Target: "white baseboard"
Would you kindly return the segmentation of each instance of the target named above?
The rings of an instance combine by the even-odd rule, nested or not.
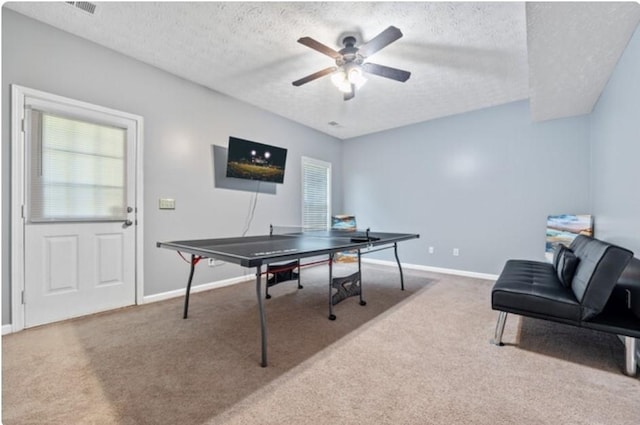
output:
[[[218,281],[198,285],[191,288],[191,294],[228,286],[254,279],[254,275],[246,275]],[[184,296],[185,294],[185,288],[152,295],[145,296],[139,304],[144,304],[151,303]],[[11,324],[2,325],[2,335],[5,335],[13,333],[13,328]]]
[[[496,280],[499,276],[490,274],[443,268],[428,266],[402,263],[402,267],[406,269],[411,269],[439,273],[463,276],[491,280]],[[191,288],[191,294],[223,287],[254,279],[254,275],[246,275],[198,285]],[[162,293],[146,296],[143,299],[141,304],[144,304],[161,301],[178,297],[183,297],[185,294],[185,289],[178,289]],[[397,268],[397,263],[394,261],[381,260],[368,258],[362,258],[362,262],[375,264]]]
[[[246,275],[208,283],[192,286],[190,293],[192,294],[232,285],[254,279],[254,275]],[[144,296],[141,303],[144,304],[161,301],[178,297],[182,297],[186,294],[184,288],[151,295]]]
[[[461,270],[443,268],[428,266],[402,263],[402,268],[455,275],[491,280],[495,280],[499,277],[496,275],[473,272]],[[254,279],[254,275],[246,275],[198,285],[191,288],[191,294],[232,285]],[[174,290],[148,296],[144,296],[140,304],[144,304],[156,302],[185,296],[185,288]],[[381,260],[368,258],[362,258],[362,262],[392,267],[397,267],[397,263],[394,261]],[[13,333],[13,328],[11,324],[2,325],[2,335]]]
[[[463,276],[491,280],[497,280],[498,275],[489,274],[453,269],[403,263],[402,268],[409,269]],[[246,275],[214,282],[207,283],[195,286],[191,288],[191,293],[201,292],[232,285],[254,279],[253,275]],[[179,289],[162,293],[146,296],[143,299],[141,304],[145,304],[185,296],[185,289]],[[397,263],[393,261],[372,259],[370,258],[362,258],[362,262],[393,267],[397,267]],[[2,325],[1,335],[5,335],[13,333],[13,328],[11,324]],[[640,364],[640,346],[637,350],[638,361]]]
[[[498,275],[474,272],[462,270],[443,268],[430,266],[402,263],[402,267],[406,269],[410,269],[430,272],[446,274],[491,280],[497,280]],[[363,257],[361,262],[365,262],[393,267],[397,267],[397,263],[395,261],[372,259]]]

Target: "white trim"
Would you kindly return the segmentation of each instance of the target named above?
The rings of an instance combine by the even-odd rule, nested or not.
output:
[[[143,252],[144,241],[143,236],[143,144],[143,117],[133,114],[73,99],[18,85],[11,84],[11,162],[12,166],[11,185],[11,296],[11,325],[3,325],[3,333],[6,326],[10,326],[13,332],[24,330],[24,306],[22,302],[22,293],[24,289],[24,229],[23,208],[25,204],[25,187],[26,177],[24,173],[25,151],[24,134],[22,130],[26,97],[40,100],[44,102],[55,102],[67,105],[73,108],[80,108],[99,113],[127,119],[136,122],[136,158],[135,197],[137,210],[135,232],[136,230],[135,267],[136,304],[140,304],[143,298],[144,291],[143,266],[144,257]]]
[[[498,275],[461,270],[444,268],[430,266],[401,263],[403,268],[423,271],[446,274],[491,280],[498,280]],[[362,257],[362,261],[365,262],[393,267],[397,267],[397,263],[395,261],[381,260]]]
[[[254,279],[254,276],[250,275],[246,275],[203,284],[192,287],[191,294],[220,288],[246,282]],[[185,288],[147,296],[143,296],[138,299],[137,304],[147,304],[185,296]],[[2,335],[14,333],[14,329],[12,324],[2,325]]]
[[[251,275],[246,275],[203,284],[191,287],[191,294],[229,286],[248,281],[254,279],[255,277]],[[142,297],[142,303],[144,304],[156,302],[184,296],[185,294],[185,289],[179,289]]]
[[[135,188],[136,194],[135,229],[136,233],[135,264],[136,294],[135,301],[137,305],[143,303],[144,295],[144,199],[143,194],[144,190],[143,169],[143,148],[144,124],[143,117],[139,116],[134,120],[136,123],[136,137],[137,141],[136,146],[136,177]]]
[[[11,85],[11,158],[12,162],[11,201],[11,283],[11,324],[13,332],[24,329],[24,308],[22,302],[22,292],[24,288],[24,221],[21,213],[25,205],[24,198],[24,159],[25,149],[22,128],[22,121],[24,117],[24,103],[25,93],[22,87],[15,85]]]
[[[402,263],[403,268],[417,270],[470,277],[492,280],[496,280],[499,276],[495,275],[473,272],[428,266]],[[251,275],[240,276],[198,285],[191,288],[191,293],[197,293],[233,285],[249,281],[255,278]],[[137,304],[147,304],[185,296],[185,289],[178,289],[157,294],[141,297],[137,300]],[[363,263],[369,263],[392,267],[396,267],[397,263],[394,261],[381,260],[368,258],[362,258]],[[13,333],[14,329],[12,324],[2,325],[2,335]]]

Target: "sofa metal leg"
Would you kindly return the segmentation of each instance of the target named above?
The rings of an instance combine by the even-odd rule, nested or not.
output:
[[[637,371],[636,348],[636,338],[628,336],[624,336],[625,352],[625,374],[629,376],[635,376]]]
[[[503,346],[502,339],[506,321],[507,313],[502,311],[499,314],[498,319],[495,330],[494,338],[491,341],[492,344],[499,346]]]

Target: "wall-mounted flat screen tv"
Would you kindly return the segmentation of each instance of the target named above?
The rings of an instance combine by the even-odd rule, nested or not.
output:
[[[226,176],[236,178],[277,183],[283,183],[284,179],[287,149],[254,142],[234,137],[229,137],[227,168]]]

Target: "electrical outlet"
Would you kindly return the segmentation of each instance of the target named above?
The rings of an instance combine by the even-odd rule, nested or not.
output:
[[[212,258],[208,258],[208,266],[211,267],[216,267],[220,266],[224,264],[224,261]]]
[[[453,256],[459,256],[459,249],[457,248],[453,248]]]
[[[428,248],[428,253],[430,254],[434,254],[434,248],[435,247],[431,246],[429,247]]]

